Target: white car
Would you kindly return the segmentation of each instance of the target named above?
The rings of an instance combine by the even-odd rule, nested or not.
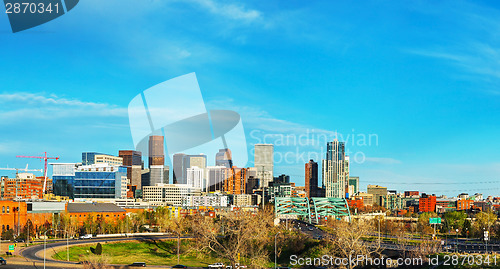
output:
[[[220,263],[216,263],[208,265],[209,268],[224,268],[224,264],[219,262]]]
[[[88,234],[84,235],[79,237],[81,239],[92,239],[92,234]]]

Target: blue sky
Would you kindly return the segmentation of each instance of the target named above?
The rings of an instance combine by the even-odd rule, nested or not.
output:
[[[85,0],[62,17],[32,29],[12,34],[6,14],[0,15],[0,158],[0,167],[26,166],[27,161],[33,169],[41,166],[40,162],[14,158],[17,154],[37,155],[46,151],[66,162],[79,161],[82,151],[98,151],[112,154],[134,147],[128,125],[127,105],[141,91],[172,78],[195,71],[208,109],[230,109],[240,113],[250,147],[264,137],[299,136],[309,131],[342,137],[377,135],[377,143],[361,145],[347,141],[349,151],[364,157],[362,162],[352,162],[351,175],[360,175],[362,186],[378,183],[400,191],[415,189],[430,193],[453,195],[463,192],[500,195],[499,127],[498,120],[500,109],[500,9],[494,1],[365,1],[356,5],[347,1],[221,1],[207,0],[161,1],[118,0],[100,1]],[[298,161],[276,162],[275,173],[289,173],[299,185],[303,184],[304,162]],[[275,150],[292,158],[299,153],[319,153],[324,146],[287,144],[276,146]]]

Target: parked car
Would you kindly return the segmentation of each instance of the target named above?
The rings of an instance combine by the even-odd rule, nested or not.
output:
[[[2,257],[0,257],[0,265],[6,265],[6,260]]]
[[[224,264],[219,262],[220,263],[216,263],[208,265],[209,268],[224,268]]]
[[[308,227],[308,230],[313,231],[313,227]]]
[[[16,239],[12,242],[17,243],[23,243],[26,241],[24,239],[20,238]]]
[[[179,265],[175,265],[171,267],[173,268],[187,268],[187,266],[178,264]]]
[[[146,267],[146,263],[144,262],[135,262],[129,265],[131,267]]]
[[[85,234],[87,235],[83,235],[78,238],[82,239],[92,239],[93,235],[92,237],[92,234]]]

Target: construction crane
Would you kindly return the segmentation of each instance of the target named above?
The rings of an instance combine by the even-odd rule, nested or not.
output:
[[[60,158],[58,157],[47,157],[47,152],[44,152],[44,156],[27,156],[19,155],[15,157],[20,158],[33,158],[42,160],[43,158],[44,162],[44,180],[42,192],[43,193],[45,194],[47,178],[47,160],[49,159],[53,159],[57,160]]]
[[[43,172],[43,170],[41,169],[28,169],[28,165],[27,163],[26,168],[8,168],[10,167],[4,168],[0,168],[0,170],[7,170],[14,171],[15,169],[16,173],[16,178],[17,176],[19,171],[32,172]]]

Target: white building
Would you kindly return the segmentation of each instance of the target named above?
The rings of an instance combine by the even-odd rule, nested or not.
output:
[[[212,192],[223,191],[223,185],[225,177],[225,171],[226,167],[224,166],[208,166],[206,169],[207,188],[206,191],[208,192]]]
[[[196,207],[202,206],[207,207],[227,207],[229,203],[229,201],[228,196],[224,195],[207,195],[203,196],[187,196],[183,197],[183,206]]]
[[[273,181],[274,173],[273,175],[274,159],[274,146],[271,144],[255,144],[254,166],[257,171],[257,177],[260,179],[259,186],[264,187],[268,187],[269,182]]]
[[[198,188],[199,188],[204,191],[207,188],[205,182],[204,177],[205,179],[205,173],[204,169],[197,166],[192,166],[194,167],[187,168],[186,171],[187,184],[193,187]]]
[[[175,206],[181,206],[183,201],[183,197],[192,196],[201,196],[201,188],[195,188],[188,184],[158,184],[155,186],[143,186],[143,199],[152,202],[157,202],[164,203]]]
[[[245,206],[249,206],[253,205],[252,199],[252,195],[248,194],[239,194],[233,196],[233,202],[234,206],[239,206],[237,207]]]

